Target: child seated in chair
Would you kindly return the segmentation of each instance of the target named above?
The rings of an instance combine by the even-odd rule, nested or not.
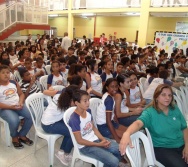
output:
[[[103,137],[94,125],[93,123],[93,119],[91,114],[91,110],[89,108],[89,95],[86,91],[80,90],[78,90],[73,93],[73,101],[74,103],[77,107],[74,112],[71,116],[69,122],[69,124],[72,129],[74,135],[77,142],[77,146],[82,154],[86,155],[87,156],[98,160],[104,163],[104,167],[118,167],[121,157],[120,153],[118,149],[118,143],[115,142],[107,138]]]
[[[6,121],[9,124],[10,134],[12,138],[12,142],[14,146],[16,149],[20,149],[24,147],[22,144],[23,143],[29,146],[33,145],[33,141],[26,137],[26,136],[30,129],[32,125],[32,121],[31,116],[27,108],[24,104],[25,97],[19,86],[15,81],[11,80],[10,79],[10,71],[9,67],[5,65],[1,65],[0,68],[0,117]],[[21,130],[18,131],[20,121],[19,116],[25,117],[24,118],[24,123],[21,129]]]
[[[19,83],[20,85],[20,87],[25,96],[26,99],[29,95],[30,95],[34,93],[36,93],[40,92],[40,90],[38,86],[36,81],[36,77],[35,75],[31,76],[31,75],[27,69],[23,68],[19,70],[20,75],[22,79]]]

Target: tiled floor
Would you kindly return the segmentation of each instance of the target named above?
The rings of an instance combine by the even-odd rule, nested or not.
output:
[[[8,148],[5,144],[4,132],[3,127],[3,123],[2,125],[2,129],[0,139],[0,167],[49,167],[48,162],[48,150],[47,143],[46,141],[42,139],[38,139],[37,146],[37,150],[35,155],[34,153],[34,146],[25,146],[24,144],[24,148],[19,150],[15,149],[14,148],[13,146],[9,147]],[[52,167],[64,167],[64,166],[54,155],[54,166]],[[78,161],[75,166],[75,167],[90,167],[91,165],[87,163],[84,163],[84,166],[83,165],[81,161]],[[61,138],[57,140],[55,146],[55,151],[58,151],[59,148],[62,140],[62,138]],[[30,132],[30,138],[34,140],[34,128],[32,128]]]
[[[48,149],[46,140],[40,139],[39,137],[37,144],[37,150],[35,154],[34,153],[34,146],[28,146],[24,145],[24,148],[19,150],[15,149],[13,146],[9,147],[7,147],[5,143],[4,130],[3,124],[1,124],[2,126],[0,137],[0,167],[49,167],[48,160]],[[82,161],[77,161],[75,165],[75,167],[91,167],[91,164],[85,163],[84,162],[84,166]],[[54,166],[52,167],[65,167],[54,155]],[[63,138],[61,138],[57,140],[55,146],[55,152],[59,150],[60,145]],[[32,129],[30,131],[30,137],[33,141],[34,139],[34,129],[32,126]],[[142,156],[142,160],[143,162],[145,152],[141,148]]]

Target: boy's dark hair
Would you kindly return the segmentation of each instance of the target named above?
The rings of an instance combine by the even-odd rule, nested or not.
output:
[[[67,79],[67,81],[68,81],[70,85],[75,85],[79,86],[83,81],[83,79],[78,75],[71,75],[73,76],[69,76]]]
[[[79,51],[79,56],[84,55],[85,55],[85,52],[83,51]]]
[[[58,61],[61,63],[66,63],[66,61],[64,57],[62,56],[58,58]]]
[[[161,64],[161,63],[157,65],[157,68],[162,67],[166,68],[165,67],[165,64]]]
[[[24,52],[25,51],[21,50],[18,52],[19,59],[23,56]]]
[[[121,60],[121,63],[124,65],[131,60],[127,57],[123,57]]]
[[[37,55],[41,55],[44,59],[44,54],[42,52]]]
[[[175,53],[171,53],[171,57],[172,59],[175,55]]]
[[[176,56],[175,59],[176,60],[180,58],[180,56]]]
[[[44,60],[40,57],[37,57],[36,60],[36,62],[43,60],[42,61]]]
[[[130,62],[130,66],[132,64],[136,64],[134,60],[131,60]]]
[[[10,61],[9,59],[5,59],[1,60],[1,65],[5,65],[9,66],[11,62]]]
[[[10,69],[9,66],[5,65],[0,65],[0,71],[2,71],[4,69]]]
[[[18,70],[21,77],[22,78],[23,78],[25,73],[29,71],[25,68],[19,68],[19,70]]]
[[[28,56],[25,60],[25,62],[28,61],[32,63],[33,60],[29,57]]]
[[[120,61],[119,63],[118,61],[117,66],[121,66],[119,65],[123,66],[123,65]]]
[[[168,71],[166,70],[162,70],[164,71],[160,71],[159,74],[159,78],[167,79],[169,74],[168,75]]]
[[[95,50],[95,54],[100,53],[100,51],[99,50]]]
[[[50,59],[52,60],[50,61],[55,61],[57,57],[58,56],[54,55],[53,56],[52,55]]]
[[[80,101],[82,97],[82,96],[87,95],[88,96],[89,95],[86,91],[82,90],[76,90],[73,94],[72,98],[75,103],[76,101],[79,102],[80,102]]]
[[[133,60],[139,57],[137,56],[139,55],[134,54],[132,55],[131,56],[131,60]]]

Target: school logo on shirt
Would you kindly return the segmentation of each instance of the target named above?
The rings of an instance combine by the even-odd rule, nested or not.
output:
[[[97,82],[97,85],[103,82],[102,81],[102,80],[100,76],[96,76],[95,78]]]
[[[88,134],[92,131],[92,124],[90,120],[89,123],[88,121],[83,129],[83,134],[82,135],[84,136]]]
[[[138,99],[140,99],[141,95],[139,91],[135,93],[134,96],[135,100]]]
[[[55,85],[63,85],[63,81],[61,80],[59,80],[55,82]]]
[[[16,96],[16,89],[12,88],[10,88],[6,90],[3,92],[3,95],[7,96],[5,97],[5,101],[6,100],[13,97],[14,96]]]

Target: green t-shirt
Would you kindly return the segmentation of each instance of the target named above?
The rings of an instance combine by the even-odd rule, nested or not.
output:
[[[176,105],[174,109],[173,110],[170,106],[169,109],[168,115],[165,115],[162,111],[160,112],[156,111],[153,107],[150,107],[146,109],[142,112],[142,115],[137,119],[142,121],[144,125],[144,128],[147,127],[151,135],[154,147],[172,148],[176,148],[180,147],[185,144],[184,143],[183,130],[188,127],[187,126],[185,119],[177,106]]]

